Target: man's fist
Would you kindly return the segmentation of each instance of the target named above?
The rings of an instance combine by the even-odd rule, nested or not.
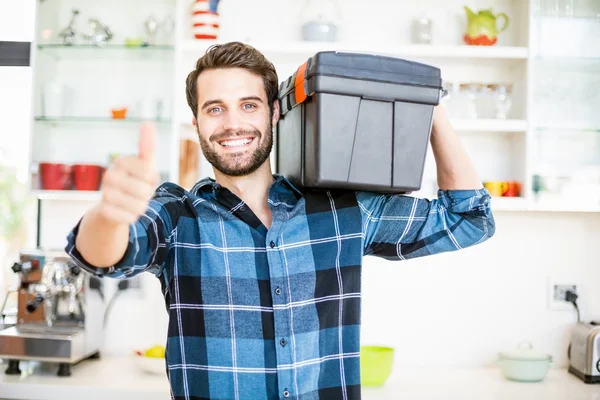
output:
[[[144,123],[140,130],[138,155],[118,158],[105,174],[102,183],[102,197],[99,209],[100,214],[106,219],[117,224],[129,224],[137,220],[146,210],[150,201],[154,194],[158,183],[158,174],[155,164],[156,133],[153,125]]]

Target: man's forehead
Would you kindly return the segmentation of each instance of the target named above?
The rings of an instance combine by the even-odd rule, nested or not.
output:
[[[238,95],[242,92],[248,92],[243,96],[254,95],[266,95],[262,78],[258,75],[244,69],[238,68],[230,68],[226,69],[214,69],[203,71],[199,76],[197,80],[198,94],[206,93],[217,94],[224,96],[234,94]]]

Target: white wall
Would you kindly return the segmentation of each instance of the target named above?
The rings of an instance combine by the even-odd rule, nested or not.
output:
[[[548,280],[562,280],[566,283],[577,283],[580,296],[579,303],[583,320],[600,319],[600,269],[597,246],[600,235],[600,214],[556,214],[510,213],[496,213],[497,233],[491,240],[479,246],[454,253],[448,253],[403,263],[395,263],[366,258],[363,275],[363,341],[394,346],[397,350],[397,362],[406,366],[454,365],[469,366],[492,364],[498,352],[516,347],[523,340],[529,340],[534,347],[552,353],[556,366],[565,366],[570,328],[576,320],[575,310],[555,311],[548,308]]]
[[[33,75],[31,67],[0,67],[0,162],[7,163],[17,169],[18,178],[23,184],[27,182],[29,137],[31,122],[31,96]],[[34,39],[35,7],[35,0],[26,0],[15,2],[8,0],[0,0],[0,41],[30,42]],[[19,245],[11,242],[6,249],[0,242],[0,268],[10,265],[8,259],[4,259],[3,251],[11,251],[10,247]],[[0,270],[0,292],[2,292],[5,278],[8,274]]]

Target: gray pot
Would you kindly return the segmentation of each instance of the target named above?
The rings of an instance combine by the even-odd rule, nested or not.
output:
[[[332,23],[324,21],[311,21],[304,24],[302,28],[302,37],[304,41],[321,42],[332,42],[336,41],[337,35],[337,27]]]

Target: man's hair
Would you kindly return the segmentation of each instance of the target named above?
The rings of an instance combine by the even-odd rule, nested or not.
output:
[[[271,117],[273,113],[274,102],[277,98],[278,92],[278,78],[276,70],[273,64],[265,58],[263,54],[254,48],[241,42],[231,42],[223,44],[215,45],[210,47],[202,57],[198,59],[194,70],[190,72],[186,80],[186,90],[187,102],[196,118],[198,110],[198,103],[197,80],[200,74],[206,69],[243,68],[261,77],[262,77],[269,107]]]

